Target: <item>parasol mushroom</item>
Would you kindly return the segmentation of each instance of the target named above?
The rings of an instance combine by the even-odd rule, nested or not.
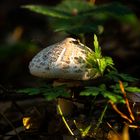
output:
[[[94,68],[91,67],[91,68],[87,66],[86,60],[88,56],[88,54],[93,53],[94,53],[92,50],[77,40],[72,38],[67,38],[62,41],[55,44],[47,47],[40,51],[31,61],[29,65],[29,69],[31,74],[35,76],[44,78],[57,79],[57,81],[54,81],[53,84],[54,87],[60,85],[66,85],[69,87],[78,87],[82,85],[81,81],[76,81],[79,80],[87,80],[94,79],[100,75],[100,74],[94,71]],[[70,113],[73,109],[73,103],[60,98],[59,100],[58,98],[58,103],[61,107],[62,110],[65,115]],[[58,79],[63,79],[63,81],[58,81]],[[64,80],[68,79],[68,81]]]
[[[38,53],[31,61],[29,65],[29,69],[31,74],[38,77],[56,79],[61,79],[80,80],[88,80],[97,77],[97,73],[96,72],[93,76],[93,68],[88,68],[86,62],[86,60],[88,53],[92,53],[93,51],[89,48],[75,39],[71,38],[66,38],[64,40],[53,45],[51,45],[45,48]]]

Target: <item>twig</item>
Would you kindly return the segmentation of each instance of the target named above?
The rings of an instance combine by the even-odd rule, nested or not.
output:
[[[7,122],[13,129],[19,140],[21,140],[21,139],[18,133],[13,125],[6,116],[2,113],[0,113],[0,114]]]
[[[119,137],[121,137],[117,131],[112,127],[110,123],[107,122],[107,124],[109,127],[110,128],[111,128],[114,133]]]
[[[128,123],[124,122],[125,125],[127,125],[131,128],[136,128],[134,129],[140,128],[140,126],[127,124]]]
[[[129,102],[126,96],[126,91],[125,93],[124,87],[122,81],[119,81],[119,83],[121,91],[123,94],[126,104],[128,111],[130,116],[133,121],[135,120],[134,116],[130,107]]]
[[[58,103],[57,107],[60,114],[65,125],[72,136],[74,136],[74,134],[66,121],[63,115],[63,113],[59,104]]]
[[[132,123],[132,120],[130,119],[118,109],[116,105],[110,100],[109,102],[112,106],[113,109],[123,118],[127,120],[131,123]]]

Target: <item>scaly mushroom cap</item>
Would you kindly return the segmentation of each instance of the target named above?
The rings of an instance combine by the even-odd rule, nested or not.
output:
[[[82,80],[86,80],[91,79],[91,75],[90,74],[92,70],[92,69],[87,68],[86,62],[85,61],[88,53],[94,52],[91,49],[85,46],[81,43],[75,39],[71,38],[67,38],[61,42],[55,44],[47,47],[45,48],[36,55],[32,60],[29,65],[30,73],[35,76],[46,78],[52,78],[59,79],[57,78],[64,79]]]

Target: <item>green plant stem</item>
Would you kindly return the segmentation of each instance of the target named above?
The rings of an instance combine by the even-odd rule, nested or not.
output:
[[[98,122],[94,130],[94,131],[95,136],[99,127],[102,122],[104,116],[108,106],[108,104],[107,104],[104,109],[99,119],[98,118]]]
[[[59,104],[58,103],[57,107],[60,114],[65,125],[72,136],[74,136],[74,134],[66,121],[63,115],[63,113]]]
[[[73,121],[77,129],[81,132],[81,136],[84,137],[87,135],[92,126],[91,124],[84,129],[78,127],[77,122],[76,124],[76,120]]]

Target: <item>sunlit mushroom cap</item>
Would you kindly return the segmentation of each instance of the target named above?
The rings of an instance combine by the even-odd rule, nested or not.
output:
[[[60,42],[53,45],[51,45],[45,48],[36,55],[31,61],[29,65],[29,69],[31,74],[38,77],[48,78],[55,79],[65,79],[82,80],[86,80],[91,79],[91,74],[90,76],[91,70],[92,69],[87,68],[86,60],[87,54],[92,52],[92,50],[81,43],[75,39],[71,38],[66,38],[66,39]]]

